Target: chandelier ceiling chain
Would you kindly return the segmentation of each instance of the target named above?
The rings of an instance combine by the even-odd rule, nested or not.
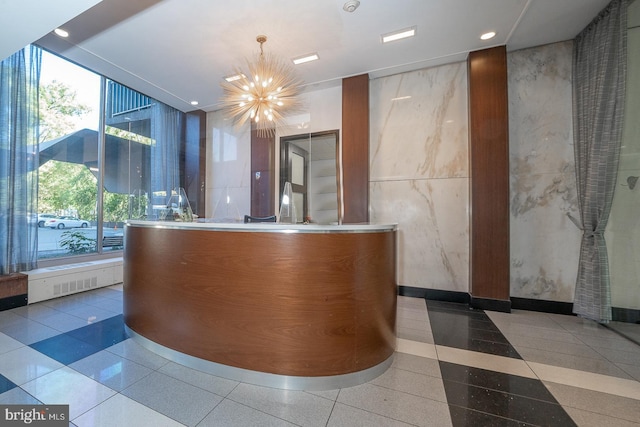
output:
[[[275,127],[283,121],[285,115],[296,111],[301,107],[298,98],[301,91],[301,83],[295,76],[292,69],[286,64],[270,55],[264,55],[263,45],[267,40],[266,36],[260,35],[255,39],[260,45],[260,53],[256,61],[252,62],[247,61],[248,74],[239,69],[234,69],[235,79],[223,81],[221,85],[223,90],[222,104],[227,116],[231,118],[236,126],[240,127],[248,121],[253,122],[260,136],[272,135],[275,131]]]

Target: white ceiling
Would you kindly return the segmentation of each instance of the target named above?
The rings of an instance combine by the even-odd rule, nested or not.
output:
[[[0,0],[0,60],[5,58],[48,33],[53,29],[65,23],[102,0],[58,0],[44,4],[41,0]]]
[[[59,2],[0,0],[4,19],[13,19],[4,14],[4,3],[37,4],[23,22],[30,22],[32,14],[43,20],[50,15],[50,30],[60,25],[71,33],[67,40],[49,33],[38,39],[42,34],[24,31],[31,39],[8,34],[0,24],[0,39],[13,36],[23,44],[31,41],[183,111],[198,109],[216,111],[221,93],[220,80],[260,51],[255,37],[262,33],[269,38],[263,49],[286,60],[317,51],[321,60],[297,66],[296,71],[309,89],[338,84],[342,78],[367,73],[374,78],[441,64],[465,60],[469,51],[505,44],[510,51],[574,38],[611,0],[362,0],[359,8],[351,14],[343,10],[343,0],[104,0],[63,25],[51,15],[59,9]],[[417,26],[417,37],[382,45],[379,38],[383,34],[412,26]],[[479,35],[490,30],[498,34],[488,42],[480,41]],[[191,100],[199,101],[197,108],[190,105]]]

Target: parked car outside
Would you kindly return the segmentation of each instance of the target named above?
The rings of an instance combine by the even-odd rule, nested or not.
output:
[[[69,216],[59,216],[61,217],[51,218],[45,221],[45,227],[62,229],[65,228],[78,228],[76,227],[86,228],[89,226],[89,222],[75,217]]]
[[[37,219],[38,227],[44,227],[45,223],[48,219],[57,218],[57,215],[49,213],[40,213],[37,215]]]

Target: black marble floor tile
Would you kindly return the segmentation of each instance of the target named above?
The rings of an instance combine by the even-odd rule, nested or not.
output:
[[[0,394],[10,390],[18,386],[2,375],[0,375]]]
[[[439,311],[445,311],[465,313],[469,316],[473,317],[477,315],[481,318],[486,318],[486,315],[483,310],[471,308],[468,304],[451,302],[430,300],[426,300],[428,310]]]
[[[542,382],[536,379],[529,378],[457,364],[441,361],[439,364],[443,379],[498,391],[553,403],[558,403]]]
[[[442,302],[427,300],[428,313],[435,344],[508,357],[515,358],[522,358],[486,314],[481,310],[470,310],[466,304]]]
[[[567,427],[576,425],[563,408],[559,404],[530,398],[477,386],[451,381],[443,380],[448,403],[450,407],[455,406],[520,422],[540,426],[560,426]]]
[[[495,325],[487,318],[487,320],[472,319],[460,314],[449,312],[439,312],[431,313],[430,311],[429,315],[431,323],[435,322],[437,331],[443,334],[449,334],[453,331],[469,335],[473,334],[473,337],[498,342],[508,343],[508,341]]]
[[[123,315],[118,315],[75,330],[40,341],[30,345],[34,349],[62,363],[67,365],[98,352],[122,341],[128,338],[124,330]]]

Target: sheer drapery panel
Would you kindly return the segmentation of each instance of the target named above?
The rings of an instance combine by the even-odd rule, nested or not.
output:
[[[4,275],[37,268],[37,211],[38,159],[38,102],[41,61],[41,50],[33,46],[28,46],[0,62],[0,275]]]
[[[611,300],[608,256],[604,233],[608,220],[614,193],[619,160],[623,123],[626,80],[627,42],[627,0],[614,0],[575,38],[573,57],[573,103],[574,125],[574,150],[576,165],[577,191],[580,210],[580,222],[583,233],[581,244],[573,312],[578,315],[601,322],[608,322],[611,318]]]

